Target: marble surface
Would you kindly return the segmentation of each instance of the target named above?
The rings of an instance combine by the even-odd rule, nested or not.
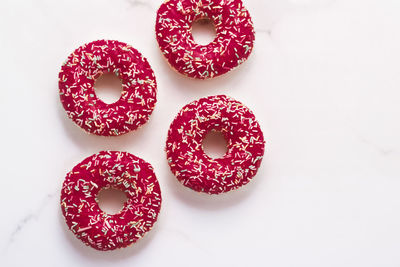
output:
[[[246,0],[245,4],[252,15],[256,30],[255,50],[248,61],[235,71],[214,80],[198,81],[185,78],[171,70],[161,55],[154,36],[155,15],[161,0],[59,0],[2,0],[0,4],[1,156],[0,201],[1,205],[0,240],[0,266],[215,266],[400,266],[400,46],[400,0]],[[149,161],[154,167],[163,191],[163,206],[156,227],[139,243],[126,249],[103,253],[86,247],[67,230],[60,211],[59,194],[66,172],[85,157],[104,149],[129,151]],[[182,187],[170,172],[163,151],[167,130],[174,116],[183,105],[203,96],[223,93],[240,100],[253,110],[261,125],[267,140],[267,152],[259,173],[251,183],[240,190],[216,197],[196,194]],[[149,123],[136,132],[115,138],[96,137],[83,132],[67,118],[58,98],[57,77],[61,64],[74,49],[84,43],[101,38],[116,39],[132,44],[148,59],[156,74],[158,82],[158,103]]]

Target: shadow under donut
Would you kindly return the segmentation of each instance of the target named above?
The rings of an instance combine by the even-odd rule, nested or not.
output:
[[[201,209],[212,211],[216,211],[220,210],[234,207],[247,199],[254,193],[256,189],[260,184],[262,177],[257,177],[257,175],[247,184],[238,189],[234,190],[224,193],[216,195],[212,195],[204,193],[197,192],[181,184],[171,171],[169,165],[165,162],[164,167],[168,174],[166,178],[167,180],[168,191],[171,192],[186,204],[196,208]]]
[[[193,96],[193,93],[199,93],[203,96],[208,95],[213,95],[223,93],[228,95],[235,89],[236,85],[240,84],[240,80],[245,77],[252,65],[254,55],[252,55],[244,62],[230,71],[220,76],[213,78],[203,80],[187,77],[176,70],[169,64],[167,60],[162,54],[157,43],[154,47],[156,56],[152,61],[156,61],[154,65],[161,69],[167,75],[163,75],[169,83],[173,84],[173,89],[176,89],[185,95]],[[245,88],[238,88],[242,90]]]
[[[154,224],[153,229],[148,232],[140,239],[136,242],[127,247],[113,250],[109,251],[100,251],[86,245],[82,241],[75,237],[73,233],[69,229],[59,208],[58,213],[59,221],[66,240],[65,244],[66,243],[70,244],[81,256],[89,259],[92,261],[106,261],[113,262],[123,260],[141,253],[142,251],[146,249],[158,231],[157,222]]]

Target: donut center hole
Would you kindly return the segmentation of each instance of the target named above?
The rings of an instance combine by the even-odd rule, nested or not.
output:
[[[210,157],[215,159],[216,158],[221,158],[226,154],[228,149],[227,148],[228,145],[226,140],[223,134],[219,131],[218,131],[213,130],[208,133],[207,134],[203,140],[202,144],[204,152]]]
[[[198,44],[203,45],[207,45],[213,41],[216,37],[216,30],[215,25],[212,20],[206,17],[197,20],[192,23],[192,34],[194,41]]]
[[[124,203],[127,201],[127,197],[125,193],[121,190],[110,187],[111,188],[104,188],[100,190],[96,197],[97,202],[101,210],[106,213],[112,215],[119,213],[123,208],[124,207]]]
[[[120,99],[122,92],[123,89],[121,80],[113,73],[102,73],[96,80],[94,86],[95,92],[97,97],[105,103],[110,104],[114,103]]]

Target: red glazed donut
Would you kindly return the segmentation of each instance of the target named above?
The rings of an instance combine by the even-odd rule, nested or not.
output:
[[[61,209],[70,230],[87,245],[99,250],[111,250],[125,247],[135,242],[151,229],[157,218],[161,205],[161,193],[159,185],[151,165],[143,160],[129,153],[112,151],[102,151],[87,158],[73,168],[67,175],[61,191]],[[96,196],[101,189],[111,187],[124,191],[128,199],[123,208],[118,214],[110,215],[104,212],[99,208]]]
[[[253,26],[250,15],[241,0],[167,0],[162,4],[157,13],[156,28],[156,35],[158,43],[162,52],[167,59],[171,66],[181,73],[189,77],[203,79],[215,77],[223,74],[238,66],[247,59],[252,50],[255,37]],[[216,38],[209,45],[202,45],[196,44],[191,33],[192,23],[202,18],[209,18],[214,24],[216,28]]]
[[[100,40],[83,45],[74,51],[63,65],[59,74],[59,81],[60,99],[69,117],[78,125],[88,132],[98,135],[107,136],[114,136],[123,134],[136,129],[147,121],[153,110],[156,102],[156,82],[154,73],[146,59],[134,48],[122,42],[109,40]],[[111,104],[106,104],[96,96],[94,89],[95,80],[104,72],[114,72],[122,81],[123,90],[119,100]]]
[[[187,105],[181,110],[172,123],[169,130],[166,145],[166,150],[168,162],[173,173],[182,184],[196,191],[212,194],[217,194],[236,189],[248,183],[257,172],[262,160],[264,152],[264,140],[262,131],[252,112],[240,102],[224,95],[202,98]],[[228,145],[227,153],[221,158],[213,159],[205,154],[202,147],[202,142],[207,133],[213,129],[221,132],[227,141]]]

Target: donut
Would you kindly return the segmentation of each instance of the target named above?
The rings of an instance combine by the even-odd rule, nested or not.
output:
[[[69,117],[79,126],[89,133],[104,136],[117,136],[136,129],[147,121],[153,110],[156,102],[156,90],[157,86],[154,73],[146,59],[134,48],[127,44],[112,40],[99,40],[81,46],[71,54],[63,65],[59,74],[59,90],[61,102]],[[121,79],[123,88],[120,99],[111,104],[106,104],[95,95],[94,84],[98,77],[107,72],[113,73]]]
[[[172,172],[183,185],[197,191],[212,194],[224,193],[238,188],[246,184],[255,176],[263,158],[265,144],[263,134],[253,113],[241,103],[225,95],[218,95],[202,98],[183,107],[173,121],[169,129],[166,144],[166,151],[168,163]],[[208,132],[213,130],[221,132],[227,142],[227,152],[222,158],[211,158],[203,151],[202,142]]]
[[[61,192],[61,209],[67,225],[77,238],[87,245],[95,249],[105,251],[125,247],[135,242],[146,234],[150,230],[157,219],[161,205],[161,193],[159,185],[151,165],[143,160],[127,152],[109,151],[102,151],[85,159],[77,165],[66,175]],[[119,213],[112,215],[103,212],[98,206],[97,194],[102,189],[111,187],[123,191],[128,199]]]
[[[156,26],[156,37],[160,48],[163,54],[171,66],[180,73],[192,78],[204,79],[211,78],[221,75],[229,71],[243,63],[249,56],[252,51],[255,37],[253,24],[249,13],[243,5],[242,0],[167,0],[162,4],[157,13]],[[216,37],[212,42],[207,45],[201,45],[196,43],[193,38],[191,31],[193,22],[203,19],[208,19],[212,21],[215,26],[216,32]]]

